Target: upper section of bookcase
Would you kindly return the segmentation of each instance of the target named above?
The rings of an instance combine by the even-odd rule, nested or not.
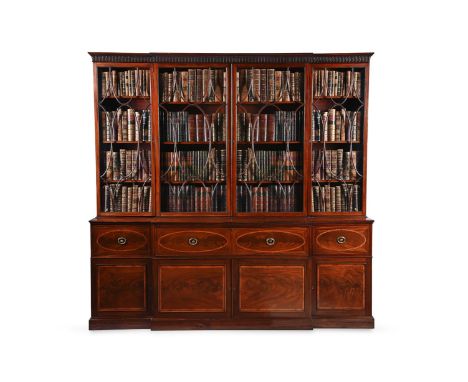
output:
[[[259,54],[247,53],[125,53],[103,52],[89,52],[93,62],[100,63],[100,62],[131,63],[173,63],[188,64],[192,63],[205,64],[215,63],[234,64],[261,64],[265,63],[280,64],[304,63],[323,64],[345,64],[368,63],[374,52],[352,53],[263,53]]]

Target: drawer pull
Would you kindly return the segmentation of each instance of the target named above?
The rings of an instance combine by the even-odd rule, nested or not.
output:
[[[344,244],[346,241],[346,237],[344,236],[338,236],[336,239],[337,243],[340,244]]]
[[[188,241],[189,245],[194,246],[196,246],[198,243],[198,239],[193,237],[189,238]]]
[[[127,242],[127,238],[122,236],[117,238],[117,243],[120,245],[125,245]]]
[[[270,237],[266,239],[266,244],[269,246],[273,246],[276,242],[276,240],[274,238]]]

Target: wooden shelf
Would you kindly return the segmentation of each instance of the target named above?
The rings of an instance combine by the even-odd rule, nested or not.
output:
[[[210,143],[205,141],[199,142],[185,141],[181,142],[163,141],[165,142],[161,142],[161,144],[166,145],[176,145],[174,144],[185,146],[190,146],[195,145],[193,146],[199,145],[203,145],[208,146]],[[226,145],[226,142],[224,141],[213,141],[215,142],[211,142],[211,145]]]
[[[175,185],[190,184],[203,185],[203,184],[207,185],[220,184],[225,184],[226,182],[225,180],[221,181],[202,181],[198,180],[184,181],[172,181],[162,180],[162,183],[165,184]]]
[[[218,105],[218,106],[227,104],[225,103],[227,102],[160,102],[161,105]]]
[[[314,185],[314,183],[347,183],[345,184],[354,183],[360,183],[362,179],[356,180],[343,180],[332,179],[328,180],[312,180],[312,185]]]
[[[101,183],[106,184],[106,183],[111,184],[115,184],[119,183],[124,184],[134,183],[141,184],[146,183],[147,185],[151,185],[151,180],[145,180],[147,181],[141,180],[112,180],[102,179]]]
[[[349,97],[343,96],[313,96],[313,100],[317,100],[338,99],[357,100],[361,99],[357,97],[352,96],[354,97],[348,96]]]
[[[304,142],[298,141],[288,141],[290,142],[282,141],[257,141],[253,142],[254,145],[273,145],[271,146],[278,145],[286,145],[288,142],[291,146],[292,145],[302,144]],[[246,141],[239,141],[238,140],[237,145],[247,145],[251,146],[252,145],[252,142]]]
[[[102,100],[109,100],[126,99],[149,99],[152,97],[150,96],[110,96],[106,97],[100,99]]]
[[[102,141],[102,144],[151,144],[151,141],[111,141],[113,142],[107,141]]]
[[[279,184],[277,183],[286,184],[300,184],[304,182],[302,180],[284,181],[245,181],[237,180],[237,183],[240,184],[258,185],[259,184],[264,185]]]
[[[329,144],[359,144],[362,142],[358,141],[323,141],[312,141],[313,144],[324,144],[322,143]]]
[[[275,101],[271,102],[267,101],[249,101],[251,102],[245,101],[239,101],[236,103],[243,105],[297,105],[305,103],[302,101]]]

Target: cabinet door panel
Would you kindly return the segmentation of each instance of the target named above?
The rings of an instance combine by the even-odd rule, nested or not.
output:
[[[235,272],[237,293],[236,294],[236,307],[238,315],[275,316],[280,316],[303,317],[309,309],[309,282],[307,261],[266,261],[255,260],[251,261],[239,261]]]
[[[332,259],[319,259],[315,261],[315,299],[314,314],[321,315],[363,315],[370,314],[371,282],[370,267],[370,259]]]
[[[149,264],[146,260],[106,259],[92,261],[92,309],[94,315],[120,315],[125,316],[146,315],[149,310]]]
[[[230,268],[227,261],[205,261],[201,262],[176,260],[161,261],[156,261],[157,279],[157,288],[158,314],[187,315],[199,314],[204,314],[226,315],[230,310]]]

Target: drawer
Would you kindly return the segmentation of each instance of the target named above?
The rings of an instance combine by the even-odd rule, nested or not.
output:
[[[91,229],[92,243],[92,256],[122,255],[129,256],[141,256],[150,255],[150,228],[146,225],[127,225],[117,224],[115,225],[92,225]]]
[[[233,229],[234,247],[234,252],[238,254],[294,254],[307,255],[307,228],[280,228],[256,229],[258,228]]]
[[[230,229],[173,229],[165,229],[161,228],[156,230],[157,243],[156,244],[156,255],[173,255],[196,254],[228,254],[230,250]]]
[[[312,228],[312,238],[313,254],[336,254],[343,255],[350,254],[365,255],[369,253],[371,247],[370,244],[371,237],[369,225],[357,225],[353,226],[318,226]]]

